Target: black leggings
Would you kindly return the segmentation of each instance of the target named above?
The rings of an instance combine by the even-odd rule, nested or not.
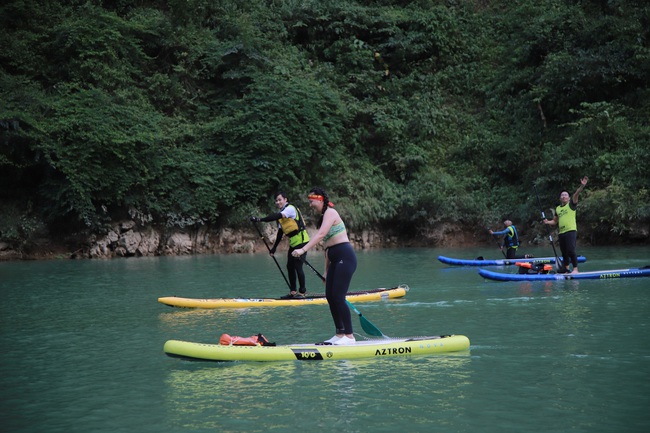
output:
[[[568,268],[570,262],[574,268],[578,267],[578,263],[576,251],[577,231],[574,230],[560,234],[558,239],[563,261],[563,266]]]
[[[525,258],[525,255],[519,255],[517,254],[518,250],[517,248],[508,248],[507,251],[506,258],[508,259],[512,259]]]
[[[516,252],[517,254],[517,249],[515,248],[508,248],[507,251],[506,258],[509,259],[514,259],[518,258]]]
[[[289,248],[286,267],[289,275],[290,291],[295,293],[296,289],[296,276],[299,284],[299,293],[306,293],[305,276],[303,269],[303,265],[306,259],[306,253],[298,257],[293,257],[292,252],[303,247],[307,244],[302,242],[302,244]]]
[[[335,326],[336,330],[336,334],[353,334],[351,314],[350,310],[346,302],[346,295],[349,289],[350,283],[357,266],[357,259],[354,250],[349,242],[345,242],[328,248],[326,252],[329,262],[329,266],[327,270],[326,285],[326,297]]]

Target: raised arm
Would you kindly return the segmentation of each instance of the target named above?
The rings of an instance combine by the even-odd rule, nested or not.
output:
[[[581,180],[581,184],[573,195],[572,198],[573,201],[576,205],[578,202],[580,192],[584,189],[588,181],[588,177],[584,176]]]

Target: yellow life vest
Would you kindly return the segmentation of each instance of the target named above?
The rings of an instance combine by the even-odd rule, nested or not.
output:
[[[295,206],[287,204],[287,207],[292,206],[296,212],[296,218],[280,218],[278,221],[283,232],[289,238],[291,247],[295,247],[295,246],[309,241],[309,237],[305,229],[304,221],[300,212]]]

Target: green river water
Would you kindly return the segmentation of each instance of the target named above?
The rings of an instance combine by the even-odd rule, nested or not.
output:
[[[463,334],[471,340],[470,352],[462,354],[344,361],[253,363],[216,363],[184,361],[166,356],[161,349],[167,339],[216,343],[221,333],[246,336],[262,332],[269,340],[281,343],[320,341],[331,336],[333,328],[327,306],[202,310],[173,309],[157,302],[158,296],[211,297],[275,297],[287,293],[286,285],[272,259],[267,254],[115,259],[111,260],[0,262],[0,360],[0,432],[138,432],[260,432],[279,431],[406,432],[650,432],[650,278],[545,282],[495,282],[482,279],[475,268],[450,267],[437,261],[437,256],[500,258],[497,248],[466,249],[406,249],[358,251],[359,266],[352,283],[352,291],[408,284],[410,291],[403,299],[355,304],[359,311],[388,336]],[[578,248],[588,258],[581,271],[650,266],[650,247]],[[309,291],[323,292],[318,278],[306,267]],[[310,251],[309,261],[321,271],[322,259]],[[552,255],[549,247],[528,251],[540,256]],[[364,336],[357,317],[353,315],[358,338]],[[491,269],[514,272],[509,266]],[[284,254],[277,255],[284,267]]]

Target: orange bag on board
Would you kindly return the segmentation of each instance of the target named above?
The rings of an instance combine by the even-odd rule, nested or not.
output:
[[[274,346],[275,344],[270,342],[261,334],[254,335],[250,337],[231,336],[225,333],[221,335],[219,340],[219,344],[224,345],[231,345],[254,346],[263,345],[270,346]]]
[[[520,267],[519,272],[521,274],[546,274],[553,270],[553,268],[551,265],[538,263],[522,262],[516,262],[515,265]]]

